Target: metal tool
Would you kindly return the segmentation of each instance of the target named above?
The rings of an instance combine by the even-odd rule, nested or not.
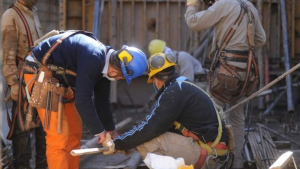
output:
[[[109,149],[108,147],[105,147],[101,148],[94,148],[80,149],[76,149],[71,151],[70,154],[73,156],[77,156],[90,154],[101,153],[105,151],[108,151]]]
[[[64,108],[64,99],[63,95],[59,95],[58,110],[58,121],[57,128],[57,132],[59,135],[62,131],[62,119]],[[56,83],[57,87],[63,87],[62,84],[57,83],[57,85]]]

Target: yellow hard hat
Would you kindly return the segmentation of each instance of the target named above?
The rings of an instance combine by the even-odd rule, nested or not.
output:
[[[152,55],[153,55],[157,53],[161,53],[163,52],[166,45],[166,42],[158,39],[156,39],[152,40],[149,44],[149,47],[148,48],[151,56]]]
[[[151,56],[148,60],[148,75],[149,77],[147,81],[148,83],[152,83],[152,76],[153,76],[163,70],[171,66],[175,66],[176,64],[176,57],[174,53],[170,52],[167,54],[161,53],[157,53]]]

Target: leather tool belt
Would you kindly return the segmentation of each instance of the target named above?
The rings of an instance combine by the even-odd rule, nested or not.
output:
[[[253,55],[253,51],[250,49],[248,56],[236,54],[235,53],[221,52],[224,54],[220,54],[218,62],[216,68],[213,72],[209,77],[209,84],[210,82],[209,89],[211,94],[215,97],[223,102],[228,103],[234,103],[242,97],[243,95],[250,96],[255,88],[258,87],[259,81],[259,75],[257,65]],[[238,67],[231,65],[227,64],[228,60],[239,62],[246,60],[247,65],[247,69],[242,69]],[[243,72],[247,75],[243,79],[240,74]]]
[[[245,62],[245,64],[248,60],[248,57],[249,51],[242,51],[228,50],[224,50],[220,52],[220,57],[228,61],[241,62]]]

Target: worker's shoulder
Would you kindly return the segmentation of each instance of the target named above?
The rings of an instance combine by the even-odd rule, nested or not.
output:
[[[2,19],[7,18],[13,18],[17,16],[17,14],[15,10],[11,8],[9,8],[5,10],[2,16]]]
[[[226,9],[230,8],[234,8],[241,5],[240,4],[237,0],[218,0],[220,1],[216,1],[214,4],[215,7],[216,5],[216,8],[220,7],[226,10]]]
[[[188,57],[193,57],[191,54],[185,51],[178,51],[178,60],[182,60],[187,58]]]
[[[172,80],[169,86],[172,88],[176,88],[180,87],[178,88],[182,89],[182,86],[191,86],[193,83],[189,81],[189,79],[187,77],[183,76],[178,76],[178,77]]]

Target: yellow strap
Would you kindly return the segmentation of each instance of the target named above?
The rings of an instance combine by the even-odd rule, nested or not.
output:
[[[175,127],[175,129],[179,129],[181,125],[179,122],[175,121],[173,124]]]
[[[206,149],[208,155],[212,154],[218,156],[222,156],[227,155],[228,151],[228,149],[217,149],[213,148],[207,144],[203,143],[200,139],[198,142],[197,140],[197,144],[202,148]]]
[[[218,134],[215,140],[212,144],[213,145],[209,146],[206,144],[205,144],[199,140],[200,142],[200,147],[204,148],[209,152],[211,153],[212,152],[212,148],[214,148],[219,142],[221,138],[222,134],[222,125],[219,114],[214,102],[213,102],[215,110],[217,115],[219,127],[218,125]],[[176,81],[178,82],[182,82],[187,83],[197,88],[203,92],[210,98],[210,96],[202,89],[196,85],[190,82],[186,81]],[[177,130],[177,126],[179,128],[181,124],[176,121],[172,124],[174,124]],[[217,150],[220,151],[220,149]],[[219,156],[219,153],[218,154]]]

